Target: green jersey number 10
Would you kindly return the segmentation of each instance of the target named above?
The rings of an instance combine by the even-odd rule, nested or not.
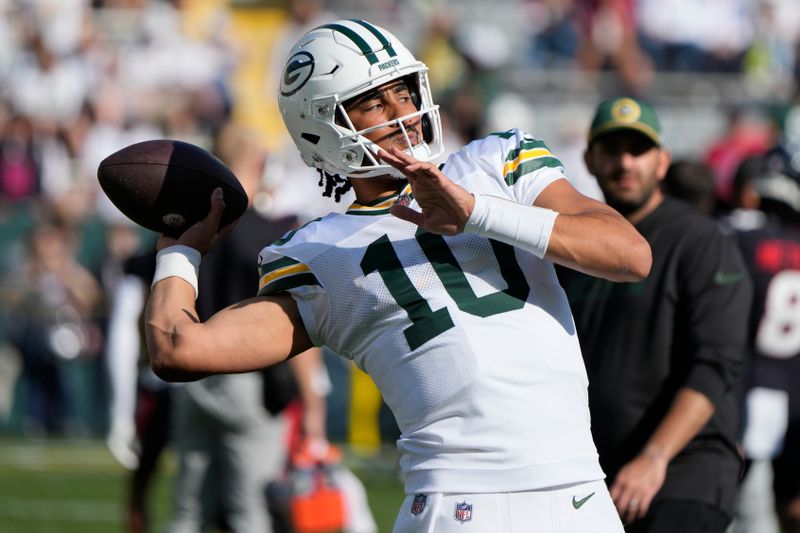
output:
[[[480,317],[485,317],[522,308],[530,292],[530,287],[516,259],[513,246],[489,239],[489,242],[497,260],[501,274],[507,285],[506,289],[478,297],[470,286],[462,269],[442,236],[418,230],[415,237],[447,292],[461,311]],[[377,271],[396,302],[406,311],[412,324],[403,331],[412,351],[455,325],[446,307],[434,311],[413,285],[387,235],[383,235],[368,246],[360,265],[365,275]]]

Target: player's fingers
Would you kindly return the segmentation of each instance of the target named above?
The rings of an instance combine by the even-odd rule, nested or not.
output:
[[[392,145],[389,149],[391,153],[403,166],[402,170],[408,174],[426,175],[433,174],[436,167],[430,163],[416,159],[408,153]]]
[[[409,164],[415,164],[416,160],[410,162],[397,156],[406,155],[404,152],[395,150],[392,146],[389,151],[381,149],[378,155],[380,159],[401,172],[408,177],[413,173],[409,169]]]
[[[207,217],[213,228],[218,228],[225,209],[224,195],[221,187],[216,187],[212,193],[211,198],[211,205],[209,215]]]
[[[391,152],[384,149],[380,149],[378,153],[378,157],[383,161],[400,170],[404,165],[403,161],[401,160]]]
[[[393,156],[404,164],[407,165],[420,162],[418,160],[403,150],[400,149],[395,146],[391,146],[388,150]]]
[[[394,216],[401,219],[415,224],[419,226],[423,224],[423,217],[422,213],[411,208],[410,207],[397,204],[395,204],[390,208],[390,213]]]
[[[420,162],[412,158],[410,161],[406,158],[402,158],[399,156],[407,156],[404,152],[396,150],[394,147],[390,147],[391,151],[381,150],[379,156],[382,160],[398,170],[408,177],[410,177],[419,170]]]
[[[412,156],[396,147],[391,147],[387,150],[381,150],[378,155],[383,161],[388,163],[395,168],[401,171],[409,180],[420,177],[432,177],[437,176],[438,168],[430,163],[418,160]]]

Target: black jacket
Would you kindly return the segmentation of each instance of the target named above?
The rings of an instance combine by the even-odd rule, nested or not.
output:
[[[621,467],[637,455],[666,414],[678,390],[687,387],[706,395],[716,408],[712,419],[669,465],[666,482],[655,498],[676,498],[703,501],[731,513],[740,466],[736,443],[739,423],[738,386],[752,292],[751,283],[735,240],[723,234],[715,221],[686,204],[668,197],[636,227],[652,246],[653,264],[649,277],[639,283],[614,283],[559,267],[559,277],[569,299],[588,372],[592,431],[604,469],[611,483]]]

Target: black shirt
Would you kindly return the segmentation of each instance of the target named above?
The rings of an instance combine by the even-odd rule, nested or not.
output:
[[[263,248],[278,239],[288,231],[297,226],[297,219],[293,216],[276,219],[266,218],[253,209],[248,209],[238,222],[234,230],[204,257],[199,275],[199,294],[197,302],[198,315],[203,322],[219,310],[248,298],[256,296],[259,282],[258,257]]]
[[[588,373],[592,430],[603,467],[611,483],[621,467],[636,457],[668,411],[678,390],[686,386],[707,396],[716,409],[712,419],[670,463],[665,484],[656,496],[703,501],[731,512],[740,463],[736,445],[739,415],[736,387],[741,368],[752,288],[736,242],[721,232],[716,222],[684,203],[668,197],[636,227],[652,247],[653,263],[649,276],[639,283],[615,283],[559,267],[559,277],[570,302]]]

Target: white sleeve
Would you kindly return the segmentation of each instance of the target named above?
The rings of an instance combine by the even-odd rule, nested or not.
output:
[[[141,347],[141,340],[139,330],[139,319],[143,309],[145,300],[145,282],[137,276],[127,274],[119,283],[114,292],[106,344],[106,353],[110,384],[110,417],[112,426],[119,425],[123,427],[134,424],[138,370],[137,370]]]
[[[565,178],[563,164],[550,150],[545,142],[516,128],[505,132],[494,133],[482,139],[470,143],[453,157],[459,161],[462,173],[467,165],[476,166],[503,188],[511,199],[525,205],[531,205],[542,191],[554,181]]]

